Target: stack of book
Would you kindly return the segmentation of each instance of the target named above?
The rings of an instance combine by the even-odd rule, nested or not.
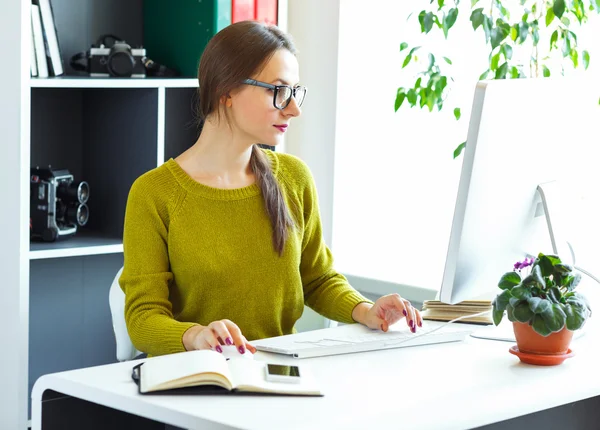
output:
[[[424,301],[421,314],[424,320],[445,321],[450,321],[460,317],[466,317],[456,322],[487,325],[493,324],[492,311],[492,305],[491,301],[485,300],[464,301],[453,305],[447,304],[434,300]],[[485,314],[470,317],[468,316],[483,313]]]
[[[30,46],[31,56],[30,64],[31,76],[36,77],[45,78],[51,76],[59,76],[64,73],[64,69],[59,46],[57,34],[54,21],[54,16],[50,0],[33,0],[31,7],[31,42]]]

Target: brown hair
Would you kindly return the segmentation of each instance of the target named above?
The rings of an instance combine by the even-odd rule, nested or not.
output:
[[[210,114],[215,114],[220,121],[220,111],[219,107],[221,98],[240,86],[242,81],[253,76],[263,68],[276,51],[283,48],[296,55],[296,50],[289,36],[276,27],[253,21],[243,21],[231,25],[218,32],[208,43],[201,57],[198,74],[199,86],[198,118],[204,122]],[[262,193],[266,208],[273,230],[273,242],[275,250],[282,255],[289,231],[294,225],[280,188],[274,176],[268,158],[255,144],[252,149],[250,164]]]

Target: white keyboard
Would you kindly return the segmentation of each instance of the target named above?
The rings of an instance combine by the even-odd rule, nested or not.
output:
[[[378,330],[372,330],[360,324],[353,324],[283,336],[249,342],[260,351],[290,355],[297,358],[303,358],[352,353],[393,348],[461,341],[474,330],[473,326],[464,324],[449,324],[441,328],[445,324],[432,321],[424,321],[422,328],[418,328],[416,334],[410,332],[405,322],[401,321],[392,327],[385,333]]]

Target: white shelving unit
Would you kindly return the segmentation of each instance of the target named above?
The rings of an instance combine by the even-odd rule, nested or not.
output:
[[[122,227],[127,194],[135,178],[180,153],[195,141],[197,132],[194,110],[198,84],[195,78],[160,79],[156,78],[129,79],[73,77],[30,78],[30,1],[24,0],[4,4],[0,16],[0,39],[11,41],[3,49],[3,61],[9,66],[0,68],[0,82],[4,83],[0,106],[0,117],[3,201],[0,219],[4,232],[0,245],[0,270],[3,275],[0,343],[3,347],[0,375],[4,388],[0,394],[0,428],[23,430],[28,426],[28,400],[31,387],[41,374],[107,363],[115,360],[115,348],[108,302],[108,290],[116,272],[122,265]],[[47,166],[70,169],[76,180],[86,180],[90,185],[90,221],[73,237],[54,243],[29,243],[29,220],[30,167]],[[143,0],[52,0],[55,22],[67,75],[71,74],[69,59],[75,53],[87,50],[100,34],[115,33],[135,46],[143,44]],[[287,28],[287,0],[279,0],[279,27]]]

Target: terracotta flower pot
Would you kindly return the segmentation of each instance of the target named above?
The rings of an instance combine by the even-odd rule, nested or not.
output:
[[[533,327],[527,323],[513,322],[513,327],[519,351],[526,353],[550,355],[558,355],[567,353],[573,336],[573,332],[568,330],[566,326],[559,332],[552,333],[546,337],[543,336],[534,331]]]

